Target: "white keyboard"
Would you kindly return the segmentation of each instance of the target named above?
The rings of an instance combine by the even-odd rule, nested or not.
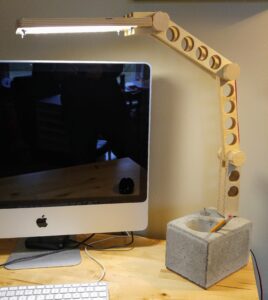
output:
[[[108,284],[105,282],[93,282],[95,283],[75,284],[64,284],[46,285],[24,286],[16,286],[4,287],[0,288],[0,300],[52,300],[56,299],[83,300],[109,300],[108,289]]]

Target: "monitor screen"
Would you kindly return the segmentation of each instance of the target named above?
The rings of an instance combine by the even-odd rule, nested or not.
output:
[[[147,201],[149,123],[151,74],[149,65],[142,63],[73,62],[61,62],[1,61],[0,66],[0,133],[1,137],[0,158],[0,212],[14,209],[47,208],[71,206],[99,206],[113,204],[141,203]]]

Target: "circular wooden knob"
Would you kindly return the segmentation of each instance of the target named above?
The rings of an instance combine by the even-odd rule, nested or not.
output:
[[[156,12],[153,16],[153,29],[157,31],[166,31],[168,29],[169,25],[169,23],[170,19],[168,14],[160,11],[158,12]]]
[[[227,156],[229,161],[230,161],[230,163],[237,167],[239,167],[243,165],[246,159],[246,157],[244,153],[244,152],[237,150],[233,151],[230,151]]]
[[[230,64],[225,65],[220,72],[222,74],[219,74],[221,78],[228,81],[231,80],[236,80],[240,75],[240,68],[238,64],[234,63],[230,63]]]

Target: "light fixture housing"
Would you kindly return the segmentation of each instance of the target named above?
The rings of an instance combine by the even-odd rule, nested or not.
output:
[[[88,33],[111,32],[125,32],[128,34],[133,34],[135,29],[138,27],[152,27],[152,22],[151,18],[134,19],[132,20],[123,17],[121,18],[78,18],[66,19],[62,18],[50,19],[28,19],[23,18],[17,22],[17,26],[16,33],[22,36],[33,34],[55,34],[78,33]]]

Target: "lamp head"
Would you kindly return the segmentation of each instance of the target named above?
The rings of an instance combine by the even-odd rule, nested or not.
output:
[[[137,27],[152,27],[152,17],[138,18],[118,17],[120,18],[73,18],[69,19],[59,18],[52,19],[50,18],[40,19],[24,18],[18,21],[17,24],[16,34],[23,36],[31,34],[55,34],[78,33],[88,33],[111,32],[116,32],[118,33],[123,32],[127,35],[134,34]]]

